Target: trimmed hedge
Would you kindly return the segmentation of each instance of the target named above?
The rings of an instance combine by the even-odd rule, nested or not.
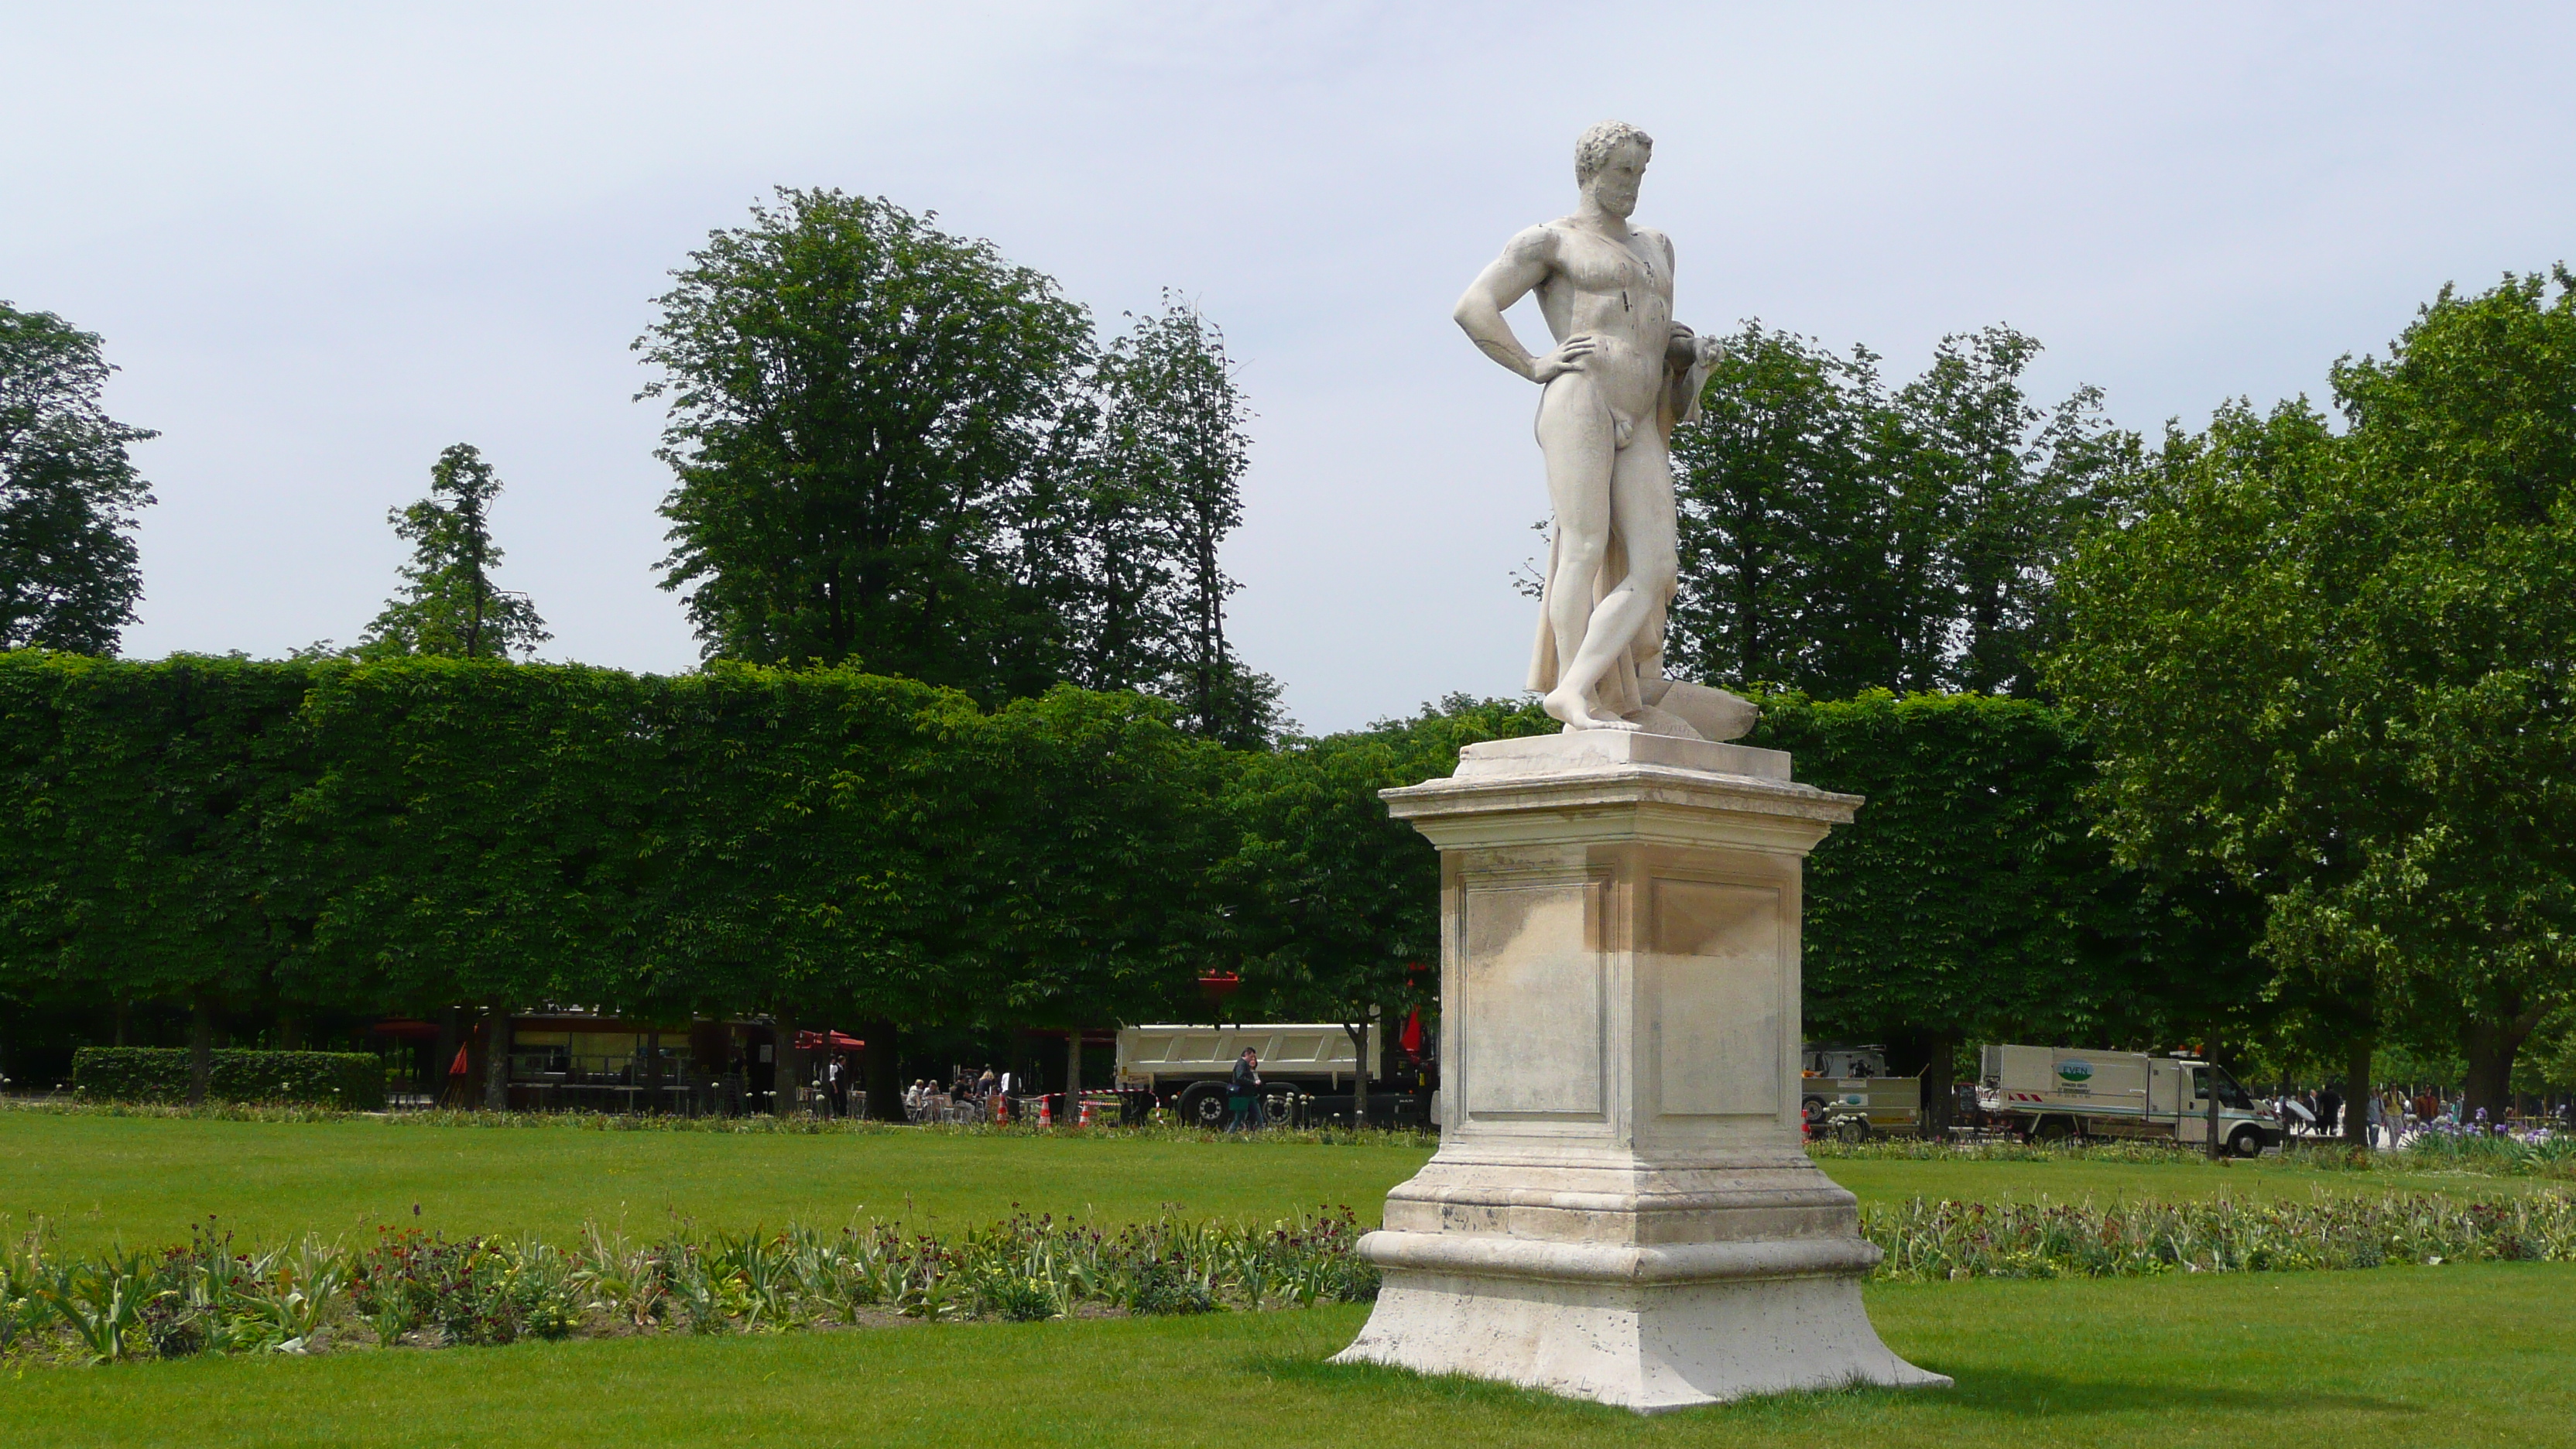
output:
[[[219,1050],[210,1053],[209,1099],[227,1102],[312,1103],[352,1110],[381,1110],[386,1103],[385,1068],[376,1056],[361,1053]],[[74,1085],[77,1096],[98,1101],[184,1101],[190,1092],[191,1052],[183,1048],[84,1048],[74,1054]]]

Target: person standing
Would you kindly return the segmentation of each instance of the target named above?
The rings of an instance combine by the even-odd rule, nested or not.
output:
[[[1248,1047],[1242,1053],[1232,1068],[1229,1085],[1229,1119],[1226,1131],[1248,1130],[1258,1124],[1260,1080],[1257,1053]]]

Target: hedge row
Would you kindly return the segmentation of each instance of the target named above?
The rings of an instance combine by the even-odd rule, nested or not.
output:
[[[212,1101],[313,1104],[363,1111],[383,1109],[386,1098],[386,1072],[378,1057],[361,1053],[237,1050],[214,1050],[210,1055],[208,1096]],[[191,1051],[179,1048],[85,1047],[74,1053],[74,1085],[77,1096],[98,1101],[175,1102],[187,1099],[192,1083]]]

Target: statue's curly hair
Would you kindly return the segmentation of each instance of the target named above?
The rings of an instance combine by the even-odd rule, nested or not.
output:
[[[1621,121],[1603,121],[1587,129],[1577,140],[1575,155],[1575,172],[1578,185],[1585,184],[1607,164],[1612,154],[1621,144],[1632,142],[1651,155],[1653,139],[1636,126]]]

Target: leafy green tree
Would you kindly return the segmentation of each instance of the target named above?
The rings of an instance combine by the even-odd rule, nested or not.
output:
[[[2446,288],[2381,358],[2337,363],[2331,378],[2348,427],[2339,435],[2306,403],[2223,409],[2202,434],[2170,436],[2149,470],[2135,516],[2088,537],[2067,574],[2069,633],[2049,672],[2101,748],[2111,831],[2130,858],[2194,859],[2226,870],[2267,902],[2264,947],[2283,985],[2339,1019],[2351,1073],[2366,1074],[2373,1038],[2402,1030],[2450,1037],[2464,1054],[2471,1105],[2502,1108],[2516,1051],[2576,988],[2576,791],[2565,766],[2576,746],[2566,664],[2576,649],[2576,504],[2576,303],[2564,268],[2554,278],[2520,277],[2471,298]]]
[[[1666,653],[1680,674],[1718,680],[1795,687],[1838,698],[1896,678],[1895,640],[1886,628],[1888,503],[1870,453],[1882,400],[1873,356],[1863,349],[1838,357],[1806,339],[1751,323],[1727,340],[1702,396],[1702,418],[1673,439],[1683,578],[1670,616]]]
[[[964,689],[986,700],[1039,692],[1063,674],[1056,559],[1033,571],[1011,530],[1030,494],[1074,459],[1063,424],[1077,414],[1092,344],[1087,315],[1041,273],[1006,263],[989,243],[953,238],[893,204],[827,190],[780,190],[775,207],[755,207],[750,225],[713,234],[661,299],[662,317],[634,346],[662,373],[642,394],[669,399],[661,454],[679,480],[662,506],[672,545],[663,586],[683,593],[707,656],[775,664],[840,663]]]
[[[488,509],[503,485],[475,447],[461,443],[445,449],[433,466],[431,496],[387,515],[398,536],[415,546],[412,561],[400,570],[406,589],[376,617],[354,653],[369,659],[417,654],[470,658],[507,658],[514,650],[525,658],[551,637],[526,593],[497,589],[490,579],[504,557],[491,538]]]
[[[2032,642],[2052,636],[2058,620],[2052,581],[2082,525],[2117,497],[2121,481],[2137,469],[2139,440],[2103,419],[2100,390],[2085,386],[2053,411],[2030,403],[2020,377],[2040,348],[2036,341],[2006,327],[1990,327],[1968,337],[1944,337],[1928,370],[1895,395],[1896,442],[1890,451],[1902,518],[1932,529],[1930,548],[1900,536],[1892,549],[1904,594],[1947,594],[1938,627],[1909,633],[1910,672],[1927,684],[1980,693],[2029,694],[2036,690]]]
[[[1787,687],[1821,698],[1848,698],[1870,688],[2032,693],[2031,654],[2057,627],[2051,579],[2080,525],[2114,501],[2137,466],[2137,440],[2103,420],[2098,390],[2083,388],[2055,410],[2031,405],[2019,380],[2039,345],[2006,327],[1943,339],[1927,372],[1891,393],[1880,382],[1875,354],[1857,347],[1846,357],[1754,322],[1729,338],[1702,395],[1702,417],[1673,438],[1683,573],[1666,650],[1674,673],[1730,683]]]
[[[1249,462],[1248,411],[1236,386],[1221,331],[1194,307],[1167,297],[1162,312],[1142,318],[1104,349],[1096,371],[1100,421],[1083,529],[1085,606],[1075,623],[1078,682],[1095,689],[1142,688],[1174,700],[1192,732],[1242,746],[1265,745],[1279,728],[1277,684],[1245,667],[1225,636],[1226,600],[1241,587],[1223,571],[1218,548],[1242,519],[1241,477]]]
[[[99,335],[79,331],[54,314],[21,312],[0,301],[0,648],[36,646],[100,655],[113,654],[143,589],[133,533],[137,512],[154,501],[130,459],[127,446],[158,434],[113,421],[100,398],[109,372]]]

